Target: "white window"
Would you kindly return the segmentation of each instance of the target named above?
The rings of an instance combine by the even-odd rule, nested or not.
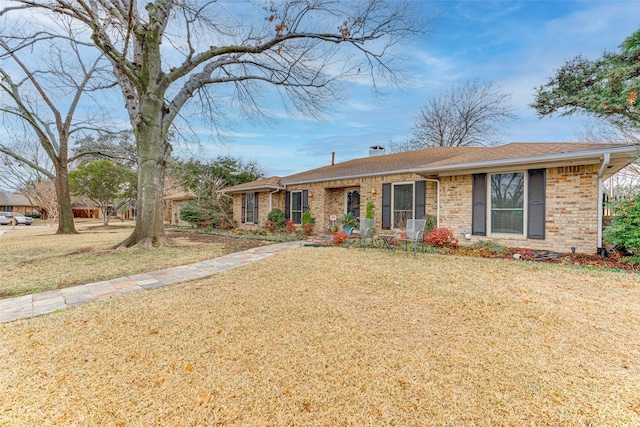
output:
[[[246,193],[244,199],[244,203],[243,210],[244,214],[243,223],[254,223],[255,221],[254,215],[255,209],[255,193]]]
[[[394,183],[392,187],[392,215],[393,221],[392,228],[405,228],[407,219],[413,219],[414,215],[414,183]]]
[[[503,173],[490,175],[490,202],[489,215],[490,233],[497,234],[524,235],[525,213],[525,175],[522,171],[513,173]]]
[[[291,199],[290,202],[290,217],[294,222],[296,224],[301,224],[301,220],[303,211],[302,198],[302,191],[292,191],[290,194]]]

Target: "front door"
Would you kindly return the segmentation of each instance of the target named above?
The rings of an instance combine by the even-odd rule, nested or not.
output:
[[[349,189],[345,190],[345,213],[351,212],[356,218],[360,217],[360,188],[355,188],[353,189]]]

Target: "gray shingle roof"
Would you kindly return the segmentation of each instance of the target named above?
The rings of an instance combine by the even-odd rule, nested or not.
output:
[[[454,170],[458,168],[463,171],[470,166],[488,166],[497,162],[523,164],[533,160],[543,162],[547,159],[559,156],[566,158],[588,156],[592,157],[613,149],[619,149],[631,153],[634,149],[633,144],[581,143],[512,143],[504,145],[491,147],[439,147],[399,153],[360,158],[318,168],[284,177],[271,177],[227,188],[223,192],[232,193],[250,189],[254,190],[281,187],[293,184],[304,183],[396,173],[413,172],[426,174],[445,170]]]
[[[28,207],[34,206],[27,197],[22,194],[16,193],[11,193],[5,190],[0,189],[0,206],[30,206]]]

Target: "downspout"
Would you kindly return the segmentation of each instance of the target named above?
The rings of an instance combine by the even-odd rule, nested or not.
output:
[[[598,220],[597,241],[598,245],[597,249],[598,253],[602,255],[603,249],[603,239],[602,235],[603,227],[603,179],[602,179],[610,161],[610,153],[604,153],[604,158],[599,168],[598,177]]]
[[[440,183],[439,179],[426,178],[427,183],[428,182],[435,182],[437,186],[437,192],[436,194],[437,198],[437,202],[436,227],[439,227],[440,213]]]
[[[272,195],[280,191],[280,189],[277,189],[269,193],[269,212],[273,211],[272,210]]]

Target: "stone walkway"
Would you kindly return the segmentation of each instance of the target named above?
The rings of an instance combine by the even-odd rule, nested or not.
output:
[[[192,264],[157,271],[67,288],[54,290],[10,299],[0,300],[0,323],[4,323],[36,316],[71,307],[135,292],[153,289],[168,285],[207,277],[219,272],[240,267],[287,249],[301,246],[304,242],[297,241],[267,245],[226,255],[213,259]]]

